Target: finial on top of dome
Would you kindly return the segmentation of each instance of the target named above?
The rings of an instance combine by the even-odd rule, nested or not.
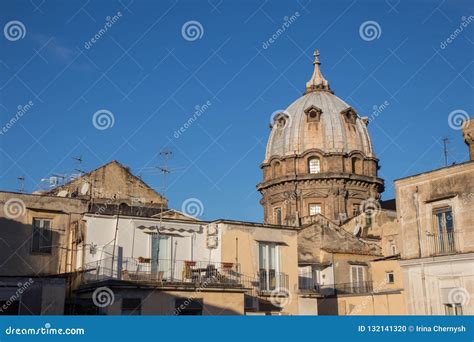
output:
[[[314,70],[311,78],[306,84],[306,89],[305,94],[310,92],[317,91],[327,91],[332,92],[329,85],[328,81],[325,79],[320,70],[320,65],[321,63],[319,59],[320,52],[316,49],[313,54],[314,58],[313,66],[314,64]]]

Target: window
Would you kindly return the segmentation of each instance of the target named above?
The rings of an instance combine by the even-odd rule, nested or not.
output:
[[[398,254],[397,252],[397,248],[395,243],[393,242],[391,242],[390,247],[392,255],[394,255]]]
[[[386,272],[386,282],[389,284],[393,284],[395,280],[394,276],[394,272],[392,271],[388,271],[390,272]]]
[[[202,315],[203,307],[203,299],[199,298],[176,298],[175,303],[175,314],[178,315]]]
[[[259,268],[260,290],[263,291],[272,291],[281,286],[278,275],[279,267],[279,249],[276,243],[259,242]]]
[[[33,225],[32,252],[43,253],[51,253],[52,245],[52,221],[49,219],[33,218],[32,227]]]
[[[358,265],[351,265],[351,271],[350,275],[351,285],[353,293],[361,293],[365,292],[364,286],[365,284],[365,273],[364,266]]]
[[[310,158],[308,162],[309,173],[311,174],[315,174],[320,173],[321,170],[320,165],[320,159],[318,158]]]
[[[460,304],[445,304],[445,314],[449,316],[459,316],[463,315],[462,305]]]
[[[281,207],[278,207],[274,209],[274,223],[278,225],[281,225],[282,223],[282,212]]]
[[[123,298],[122,301],[122,315],[141,315],[141,299],[139,298]]]
[[[359,215],[360,211],[360,204],[353,204],[352,207],[352,215],[355,216]]]
[[[310,108],[305,109],[305,113],[307,117],[307,121],[310,122],[318,122],[320,121],[320,117],[322,113],[322,111],[320,108],[313,106],[308,107]]]
[[[453,216],[451,207],[443,207],[445,208],[434,209],[434,223],[435,247],[437,251],[442,253],[451,252],[455,251],[455,244],[454,227]]]
[[[309,215],[312,216],[319,214],[321,214],[321,205],[319,204],[309,204]]]

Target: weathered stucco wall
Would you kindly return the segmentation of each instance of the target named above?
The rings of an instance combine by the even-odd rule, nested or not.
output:
[[[250,276],[256,277],[259,272],[259,258],[258,245],[259,241],[264,242],[273,242],[279,244],[280,256],[280,272],[285,273],[288,277],[288,290],[290,294],[290,299],[287,305],[284,306],[283,312],[291,314],[298,314],[298,300],[297,296],[298,286],[298,272],[297,231],[293,229],[286,229],[270,228],[261,226],[242,223],[243,224],[219,223],[219,228],[222,232],[222,240],[221,259],[225,262],[235,262],[238,254],[238,261],[241,266],[241,273]],[[238,238],[238,243],[235,242]]]
[[[47,275],[67,272],[73,269],[75,248],[78,237],[77,228],[81,223],[82,214],[87,210],[86,202],[80,200],[47,196],[0,192],[0,275],[16,276],[27,275]],[[33,228],[33,218],[42,218],[52,220],[52,244],[51,253],[42,253],[32,252]]]

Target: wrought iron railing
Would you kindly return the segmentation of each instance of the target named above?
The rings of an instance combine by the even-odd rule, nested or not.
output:
[[[102,280],[113,279],[135,282],[153,282],[165,285],[180,284],[194,284],[202,287],[211,286],[242,286],[241,282],[240,265],[236,263],[228,263],[201,261],[178,260],[162,259],[157,260],[128,258],[118,259],[106,258],[104,259],[89,263],[84,268],[84,282],[93,282]]]
[[[325,285],[318,284],[315,279],[311,277],[311,273],[307,275],[300,275],[299,280],[299,291],[303,293],[310,293],[319,294],[323,296],[328,296],[340,294],[362,294],[369,293],[373,292],[373,282],[369,281],[365,281],[348,283],[344,283]]]
[[[425,238],[425,251],[428,256],[432,256],[450,254],[460,252],[460,248],[459,243],[460,239],[459,232],[451,231],[447,232],[432,234],[427,234]]]

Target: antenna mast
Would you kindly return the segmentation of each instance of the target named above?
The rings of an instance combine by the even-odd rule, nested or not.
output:
[[[23,175],[18,177],[17,178],[18,182],[19,180],[19,189],[18,189],[20,193],[24,193],[25,191],[25,178]]]
[[[445,166],[448,166],[448,151],[447,144],[449,143],[449,139],[446,137],[444,138],[443,139],[443,151],[445,162]]]

